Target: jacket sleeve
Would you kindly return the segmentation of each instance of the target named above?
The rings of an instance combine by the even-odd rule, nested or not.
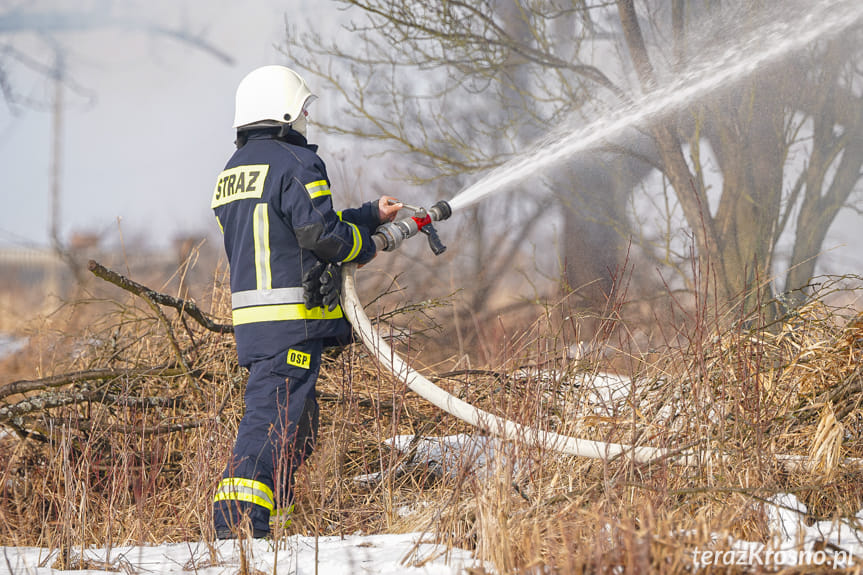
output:
[[[364,203],[361,207],[342,210],[340,214],[342,220],[366,227],[369,230],[373,232],[381,223],[379,216],[378,201],[370,201]]]
[[[286,177],[281,198],[281,211],[288,216],[300,247],[311,251],[322,260],[335,263],[344,263],[353,261],[361,264],[373,259],[376,250],[367,227],[350,221],[343,221],[333,209],[331,192],[325,170],[322,163],[305,167]]]

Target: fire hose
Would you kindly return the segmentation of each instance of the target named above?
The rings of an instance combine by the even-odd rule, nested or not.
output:
[[[440,409],[482,430],[505,439],[571,455],[607,460],[620,456],[628,457],[637,462],[646,462],[667,457],[669,452],[660,448],[612,443],[572,437],[520,424],[480,409],[454,396],[433,383],[414,369],[396,353],[372,325],[358,297],[356,290],[357,265],[348,263],[342,267],[342,309],[346,316],[364,344],[388,371],[407,384],[408,388]],[[439,202],[427,211],[419,207],[412,210],[417,214],[412,218],[386,224],[377,230],[373,237],[379,249],[390,251],[395,249],[406,239],[419,232],[425,233],[434,252],[439,255],[444,249],[430,221],[446,219],[452,214],[447,202]],[[687,463],[694,456],[681,456]]]
[[[621,455],[628,456],[639,463],[666,457],[666,451],[658,448],[611,443],[571,437],[523,425],[480,409],[454,396],[436,385],[411,367],[397,354],[372,325],[357,296],[355,280],[357,264],[347,264],[343,267],[342,280],[342,309],[364,344],[386,369],[400,380],[404,381],[411,390],[442,410],[478,428],[500,437],[534,446],[567,454],[600,459],[609,459]]]

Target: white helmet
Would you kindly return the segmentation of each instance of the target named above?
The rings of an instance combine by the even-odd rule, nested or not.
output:
[[[295,72],[287,67],[276,65],[269,65],[252,70],[239,84],[236,93],[235,117],[233,127],[238,128],[263,122],[274,122],[280,124],[292,124],[304,118],[304,109],[315,98],[302,78]]]

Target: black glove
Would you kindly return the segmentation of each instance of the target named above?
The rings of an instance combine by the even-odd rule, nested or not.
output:
[[[333,311],[339,304],[340,299],[341,279],[341,266],[330,262],[326,267],[323,273],[320,277],[320,292],[322,296],[322,305],[327,306],[329,311]]]
[[[306,308],[312,309],[323,305],[323,299],[321,278],[327,265],[325,262],[320,261],[304,275],[302,284],[304,289],[304,300]]]

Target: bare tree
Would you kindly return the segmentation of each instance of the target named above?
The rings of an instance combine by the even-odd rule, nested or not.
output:
[[[716,269],[721,295],[730,299],[769,279],[772,272],[776,248],[793,215],[798,210],[793,249],[786,276],[785,288],[793,291],[806,285],[812,276],[826,235],[839,210],[850,203],[861,174],[860,128],[863,98],[853,90],[859,83],[860,28],[790,54],[794,57],[740,81],[714,96],[696,102],[672,125],[655,125],[651,130],[661,160],[662,170],[671,183],[702,257],[709,257]],[[658,56],[650,51],[633,0],[617,0],[617,7],[627,49],[643,91],[650,91],[661,82],[652,61]],[[709,2],[702,10],[723,23],[722,34],[745,35],[777,14],[775,3],[724,5],[722,14],[711,14]],[[686,67],[681,60],[684,45],[704,49],[704,13],[687,18],[684,10],[699,3],[671,2],[672,40],[676,68]],[[715,213],[709,210],[710,197],[703,177],[705,166],[701,151],[708,142],[717,159],[723,186]],[[796,143],[811,133],[804,166],[795,184],[786,190],[786,179],[798,169],[789,158]],[[696,28],[686,23],[700,23],[701,42],[695,40]],[[834,8],[840,12],[852,5],[839,2]],[[708,41],[719,42],[718,34],[707,34]],[[794,5],[780,7],[794,14]],[[684,155],[688,144],[689,158]]]
[[[769,19],[797,18],[806,11],[806,4],[660,0],[601,2],[558,0],[503,2],[498,0],[427,2],[379,0],[343,0],[338,3],[353,8],[353,23],[338,41],[289,33],[287,52],[293,61],[343,93],[345,108],[337,123],[325,127],[411,155],[414,182],[450,190],[518,155],[527,143],[559,124],[581,118],[584,123],[672,84],[700,62],[699,55],[724,47],[728,40],[750,35]],[[576,286],[600,278],[619,260],[626,241],[632,237],[655,262],[675,267],[686,280],[687,249],[672,249],[671,236],[684,226],[706,268],[714,271],[719,297],[732,300],[758,284],[767,290],[781,236],[793,232],[794,247],[786,274],[785,290],[800,288],[810,280],[825,237],[839,210],[852,204],[861,168],[860,29],[854,27],[794,51],[791,58],[756,71],[630,132],[556,170],[537,173],[507,198],[511,206],[526,213],[523,202],[528,198],[541,205],[554,197],[567,209],[564,262],[575,269],[569,283]],[[668,188],[647,190],[645,194],[665,198],[668,223],[647,235],[635,229],[630,196],[648,173],[659,173]],[[710,150],[715,158],[722,189],[709,189]],[[836,0],[834,10],[851,11],[852,2]],[[491,257],[482,257],[481,264],[492,268]],[[510,255],[496,244],[498,254]]]
[[[517,3],[493,2],[474,10],[468,3],[459,2],[433,7],[423,18],[442,21],[429,28],[424,22],[389,21],[371,5],[358,5],[372,19],[350,25],[351,42],[335,43],[316,35],[298,36],[289,31],[288,51],[292,62],[342,93],[346,104],[335,121],[322,126],[331,132],[358,137],[376,152],[386,147],[409,154],[406,181],[425,188],[427,194],[448,199],[482,173],[501,164],[570,111],[576,111],[585,100],[587,87],[571,77],[575,70],[614,90],[614,85],[596,68],[579,64],[573,67],[539,50],[525,51],[537,38],[537,30]],[[528,260],[534,255],[527,241],[534,229],[545,231],[544,240],[556,243],[542,222],[556,221],[555,192],[549,185],[552,174],[537,174],[531,183],[531,193],[489,200],[463,217],[466,240],[459,243],[463,275],[470,278],[470,307],[475,310],[484,309],[504,272],[518,262],[520,252]],[[541,81],[546,66],[558,71],[546,82]],[[421,12],[425,8],[407,3],[404,10]],[[571,44],[573,36],[563,29],[557,33]],[[479,16],[484,12],[499,18],[497,22]],[[449,18],[464,11],[472,18]],[[487,42],[483,37],[497,35],[496,42]],[[589,233],[586,226],[575,226],[582,233]],[[319,65],[323,60],[333,62],[332,67]],[[592,283],[592,278],[571,283]],[[456,27],[441,28],[443,21]],[[575,211],[569,221],[581,216]]]

